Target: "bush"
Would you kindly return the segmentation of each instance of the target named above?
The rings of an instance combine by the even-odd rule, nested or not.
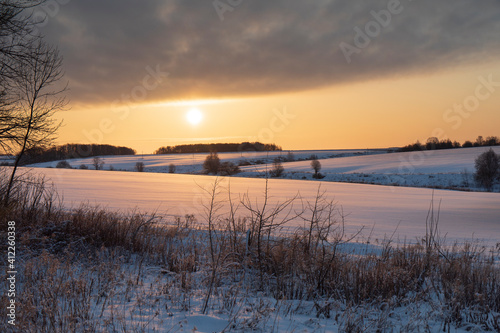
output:
[[[500,156],[498,155],[490,148],[488,151],[478,156],[478,157],[475,161],[475,170],[476,168],[475,179],[479,185],[485,187],[487,191],[491,191],[495,182],[499,175]]]
[[[135,165],[135,170],[138,172],[144,172],[145,166],[143,162],[137,162]]]
[[[170,164],[169,167],[168,172],[171,173],[175,173],[176,171],[176,166],[174,164]]]
[[[219,169],[221,175],[224,176],[230,176],[236,174],[240,172],[240,170],[238,166],[231,162],[222,162]]]
[[[288,158],[286,158],[288,162],[291,162],[295,161],[295,157],[294,153],[290,151],[289,153],[288,151],[287,157]]]
[[[72,169],[71,165],[65,160],[61,161],[59,161],[56,166],[56,168],[61,168]]]
[[[84,164],[81,164],[79,167],[79,169],[86,170],[89,168]]]
[[[208,173],[217,174],[219,170],[221,163],[217,153],[215,152],[211,152],[207,157],[203,165],[203,167],[206,173]]]
[[[282,164],[280,159],[275,159],[273,163],[273,167],[270,171],[271,178],[272,177],[278,177],[282,176],[284,172],[284,168]]]

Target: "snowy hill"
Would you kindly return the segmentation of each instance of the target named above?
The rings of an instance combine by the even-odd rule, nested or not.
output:
[[[219,154],[220,160],[224,162],[228,161],[240,166],[241,173],[237,174],[238,177],[267,177],[274,160],[278,158],[282,161],[285,171],[281,178],[303,180],[313,180],[310,158],[313,154],[319,159],[322,166],[321,173],[324,177],[321,181],[418,187],[426,187],[444,189],[483,191],[475,183],[473,176],[475,159],[482,153],[486,151],[491,147],[466,148],[417,152],[389,153],[385,150],[321,150],[299,151],[285,152],[251,152],[223,153]],[[193,154],[151,155],[121,156],[102,156],[105,171],[111,169],[118,171],[135,171],[136,163],[141,162],[145,165],[145,172],[168,173],[170,164],[175,166],[175,173],[188,174],[203,174],[203,163],[208,154]],[[73,168],[78,168],[83,165],[92,170],[93,158],[67,160]],[[48,162],[30,165],[30,167],[55,167],[59,161]],[[491,148],[500,155],[500,146]],[[495,186],[494,192],[500,191],[500,186]],[[288,161],[292,157],[294,161]]]

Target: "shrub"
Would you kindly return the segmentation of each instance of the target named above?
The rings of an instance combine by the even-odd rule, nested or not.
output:
[[[63,168],[70,169],[72,168],[70,164],[65,160],[61,161],[59,161],[56,166],[56,168]]]
[[[286,158],[288,162],[291,162],[295,161],[295,157],[294,153],[290,151],[289,153],[288,151],[287,157],[288,158]]]
[[[242,161],[239,161],[238,166],[247,166],[252,165],[252,163],[248,161],[244,160],[240,160]]]
[[[81,164],[79,167],[79,169],[86,170],[89,168],[84,164]]]
[[[284,168],[282,164],[280,159],[275,159],[273,163],[273,167],[270,171],[271,178],[272,177],[281,177],[284,172]]]
[[[135,165],[135,170],[138,172],[144,172],[145,166],[143,162],[137,162]]]
[[[240,172],[240,170],[238,166],[231,162],[222,162],[219,169],[221,175],[224,176],[230,176],[236,174]]]
[[[479,185],[485,187],[489,191],[491,191],[495,182],[499,175],[500,156],[498,156],[491,148],[486,152],[482,153],[475,161],[475,170],[476,168],[475,179]]]
[[[170,164],[169,167],[168,172],[171,173],[175,173],[176,171],[176,166],[174,164]]]
[[[219,170],[221,163],[217,153],[215,152],[211,152],[207,157],[203,165],[204,170],[208,173],[217,174]]]

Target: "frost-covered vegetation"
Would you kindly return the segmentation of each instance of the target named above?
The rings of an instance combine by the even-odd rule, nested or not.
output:
[[[215,184],[206,189],[203,220],[198,221],[191,215],[170,218],[138,213],[123,215],[84,205],[71,210],[63,209],[57,194],[40,179],[19,178],[9,207],[1,211],[2,226],[14,218],[18,227],[18,295],[19,313],[16,330],[24,332],[229,332],[251,331],[274,332],[313,331],[338,332],[498,331],[500,326],[500,269],[498,265],[500,247],[489,249],[473,243],[460,245],[445,244],[439,233],[438,208],[430,208],[425,224],[427,232],[417,244],[395,246],[390,238],[377,242],[372,240],[362,244],[350,243],[356,233],[347,235],[345,226],[349,221],[338,207],[319,190],[315,199],[301,204],[301,209],[290,209],[293,198],[280,204],[270,204],[267,199],[271,194],[266,189],[264,201],[257,205],[252,197],[235,198]],[[283,234],[281,227],[291,218],[303,219],[303,227]],[[7,298],[2,294],[0,315],[4,317]],[[229,212],[219,210],[223,202],[231,204]],[[1,332],[13,331],[2,321]],[[247,218],[235,218],[243,211]]]

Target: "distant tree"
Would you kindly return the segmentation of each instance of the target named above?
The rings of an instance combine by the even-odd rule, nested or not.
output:
[[[222,143],[200,144],[181,145],[173,146],[161,147],[154,152],[154,154],[168,154],[191,153],[208,153],[213,151],[222,152],[232,152],[255,151],[280,151],[283,149],[281,147],[274,144],[265,144],[258,142],[251,143],[249,142],[244,142],[242,143]]]
[[[485,187],[487,191],[491,191],[495,182],[499,175],[500,156],[498,155],[490,148],[488,151],[478,156],[475,161],[475,170],[476,168],[475,179],[479,185]]]
[[[176,172],[176,168],[175,164],[170,164],[169,167],[168,172],[170,173],[174,173]]]
[[[482,146],[484,145],[484,140],[482,136],[478,136],[474,144],[475,147]]]
[[[79,169],[86,170],[89,168],[84,164],[81,164],[79,167]]]
[[[45,162],[76,158],[83,158],[95,156],[114,155],[135,155],[135,150],[126,147],[98,144],[64,144],[66,145],[51,146],[47,148],[45,147],[35,147],[26,151],[23,160],[20,162],[24,165],[28,164]]]
[[[271,177],[281,177],[283,174],[285,169],[284,168],[280,159],[279,160],[278,158],[274,160],[272,170],[271,168],[270,173]]]
[[[439,139],[436,137],[429,137],[427,140],[426,144],[425,146],[427,150],[430,150],[437,149],[439,144]]]
[[[145,166],[143,162],[141,161],[137,162],[136,162],[135,166],[135,170],[138,172],[144,172]]]
[[[488,137],[487,137],[484,143],[485,146],[495,146],[500,145],[500,139],[498,137],[494,136],[490,136]]]
[[[462,144],[463,149],[464,148],[466,148],[473,147],[473,143],[471,141],[468,140],[466,141]]]
[[[221,162],[220,161],[218,154],[215,152],[211,152],[206,158],[203,165],[205,172],[213,174],[217,174],[219,170]]]
[[[61,161],[59,161],[56,166],[56,168],[63,168],[70,169],[72,168],[70,164],[71,163],[69,163],[65,160]]]
[[[103,167],[105,163],[103,159],[97,156],[95,156],[92,163],[96,171],[97,170],[102,170]]]
[[[320,171],[322,167],[320,161],[317,159],[313,159],[311,162],[311,166],[315,173],[314,172],[313,178],[317,179],[321,177]]]
[[[287,156],[286,160],[289,162],[291,162],[295,161],[295,156],[293,152],[289,151],[287,155]]]

